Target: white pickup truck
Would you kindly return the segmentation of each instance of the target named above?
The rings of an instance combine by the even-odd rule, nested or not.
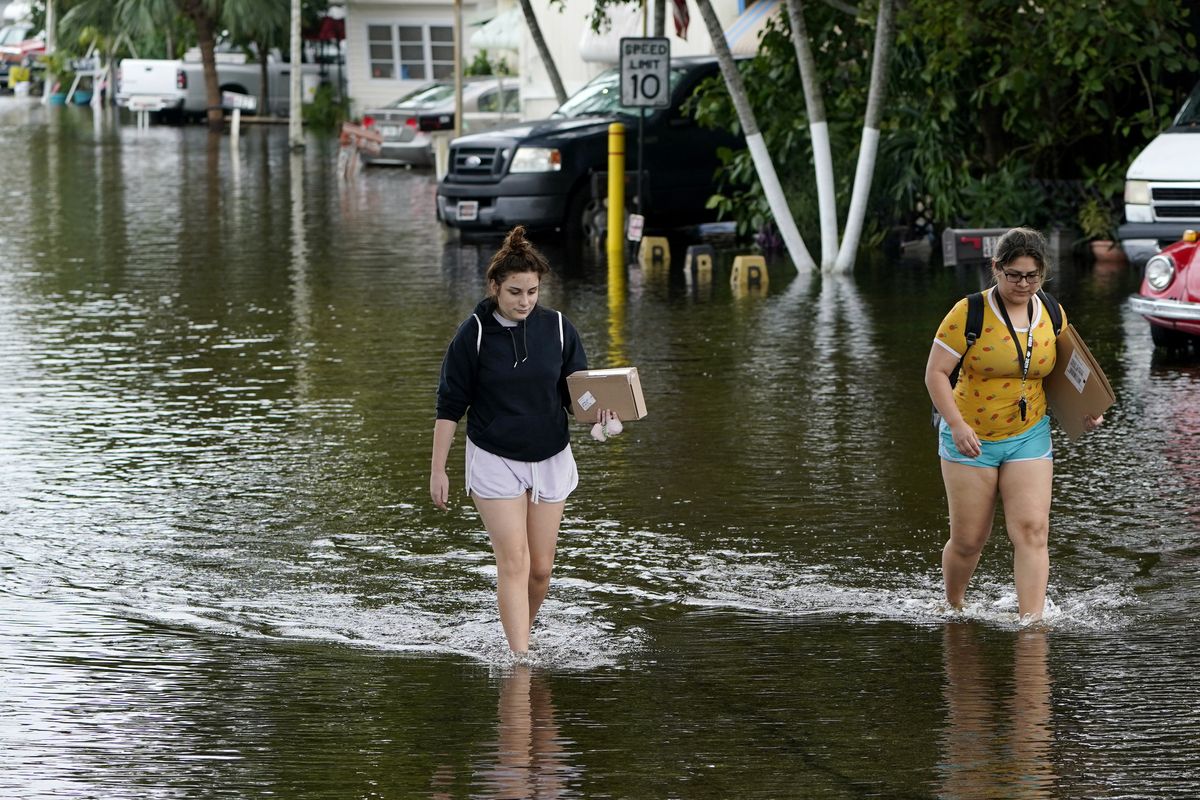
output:
[[[138,59],[126,58],[119,63],[116,98],[117,105],[135,110],[174,111],[186,116],[199,116],[206,113],[207,99],[202,63],[188,59]],[[247,63],[243,55],[232,53],[217,53],[217,72],[220,91],[261,97],[262,66],[258,63]],[[266,108],[260,109],[259,114],[283,116],[289,112],[291,65],[269,54],[267,63],[268,93]],[[319,64],[302,64],[305,97],[310,97],[321,80]]]
[[[1127,255],[1134,264],[1141,265],[1167,245],[1180,240],[1185,229],[1200,229],[1200,84],[1196,85],[1170,127],[1151,141],[1135,159],[1127,171],[1125,187],[1125,222],[1118,230],[1118,236]]]

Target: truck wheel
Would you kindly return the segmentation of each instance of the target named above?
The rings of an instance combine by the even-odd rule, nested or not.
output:
[[[607,212],[603,202],[593,196],[589,182],[586,181],[575,190],[567,206],[567,211],[563,227],[568,236],[580,237],[590,241],[600,241],[606,232]]]
[[[1154,325],[1150,325],[1150,331],[1152,340],[1155,346],[1169,351],[1186,350],[1189,342],[1189,337],[1177,330]]]

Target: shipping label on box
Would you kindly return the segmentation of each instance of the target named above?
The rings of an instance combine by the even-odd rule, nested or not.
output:
[[[1060,332],[1056,345],[1056,364],[1053,372],[1042,381],[1049,408],[1070,439],[1077,439],[1084,431],[1084,417],[1098,417],[1115,402],[1115,396],[1108,380],[1072,324]]]
[[[615,368],[577,371],[568,376],[567,382],[572,402],[572,411],[577,422],[591,425],[597,421],[596,416],[599,410],[606,409],[613,411],[621,421],[639,420],[647,416],[647,411],[636,366]]]

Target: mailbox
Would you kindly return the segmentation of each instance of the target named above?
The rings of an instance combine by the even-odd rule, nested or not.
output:
[[[989,261],[995,255],[995,248],[999,240],[1011,228],[975,229],[966,229],[946,228],[942,234],[942,247],[943,261],[946,266],[953,266],[961,264],[982,263]]]

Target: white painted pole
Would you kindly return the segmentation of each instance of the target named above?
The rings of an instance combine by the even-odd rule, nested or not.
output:
[[[454,68],[454,125],[453,130],[455,139],[463,134],[463,52],[462,39],[463,35],[462,20],[462,0],[454,0],[453,50],[455,63]],[[501,94],[501,104],[503,99]]]
[[[55,0],[47,0],[46,4],[45,21],[46,45],[46,53],[49,54],[55,52],[56,46],[56,23]]]
[[[45,21],[44,19],[46,39],[45,53],[49,55],[55,52],[56,39],[55,0],[46,0]],[[50,97],[53,92],[53,87],[50,83],[49,74],[44,85],[42,100],[42,105],[49,105]]]
[[[232,149],[236,151],[238,147],[240,138],[240,128],[241,108],[235,107],[232,111],[230,144]]]
[[[292,149],[302,149],[304,145],[302,125],[302,61],[301,22],[301,0],[291,0],[290,59],[291,63],[290,74],[289,139],[289,144]]]

